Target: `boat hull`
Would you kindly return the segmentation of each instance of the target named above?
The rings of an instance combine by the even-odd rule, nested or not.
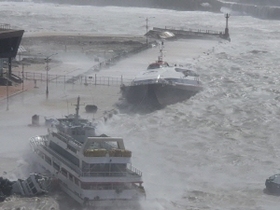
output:
[[[265,185],[268,192],[275,195],[280,195],[280,174],[276,174],[272,176],[267,179],[266,180]]]
[[[138,85],[136,86],[126,86],[121,88],[121,90],[123,98],[125,98],[128,103],[142,108],[146,108],[150,109],[151,107],[154,108],[160,108],[163,106],[158,102],[157,97],[155,94],[154,87],[153,85]]]
[[[122,94],[126,99],[129,102],[127,103],[136,104],[141,104],[146,97],[147,97],[148,91],[148,85],[138,85],[136,86],[122,86],[121,89]]]
[[[189,86],[183,85],[154,85],[154,88],[155,94],[160,105],[165,106],[173,104],[184,101],[195,95],[197,93],[202,90],[202,87],[198,86],[194,86],[188,85]]]
[[[197,86],[193,85],[176,85],[162,84],[159,83],[155,84],[142,85],[132,86],[126,86],[121,89],[123,97],[125,98],[128,103],[135,105],[151,105],[155,106],[162,107],[180,102],[188,99],[196,94],[202,90],[202,86],[198,85]]]

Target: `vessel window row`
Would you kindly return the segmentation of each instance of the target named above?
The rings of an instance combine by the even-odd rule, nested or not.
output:
[[[79,159],[72,154],[61,147],[52,141],[50,141],[49,147],[58,154],[59,154],[66,159],[72,163],[76,166],[79,167]]]
[[[53,166],[53,168],[59,172],[73,182],[77,185],[79,186],[79,182],[80,182],[78,178],[73,175],[64,168],[59,166],[59,164],[54,161],[52,161],[50,157],[49,157],[45,154],[40,151],[38,151],[39,156],[43,159],[49,164]]]

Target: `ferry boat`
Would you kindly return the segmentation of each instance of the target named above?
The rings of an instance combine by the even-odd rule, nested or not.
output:
[[[203,90],[202,82],[200,81],[199,76],[196,72],[191,69],[184,68],[180,66],[174,65],[169,65],[167,62],[163,61],[163,42],[162,42],[160,51],[160,55],[157,61],[149,64],[148,68],[137,75],[129,85],[121,85],[121,92],[124,99],[129,103],[135,105],[151,105],[160,108],[186,100]]]
[[[96,126],[87,120],[79,117],[79,106],[80,98],[78,97],[75,114],[62,118],[58,118],[48,129],[48,133],[44,135],[32,137],[30,141],[31,147],[37,157],[36,161],[58,181],[60,188],[79,203],[85,206],[104,207],[115,206],[113,207],[124,206],[138,206],[141,199],[145,198],[145,191],[142,185],[142,172],[132,166],[131,161],[132,152],[126,149],[122,138],[116,137],[109,137],[105,135],[96,136],[95,130]]]

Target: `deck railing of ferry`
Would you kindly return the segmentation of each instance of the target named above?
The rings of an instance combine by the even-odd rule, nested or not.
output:
[[[66,136],[66,134],[62,134],[56,133],[53,132],[52,134],[59,139],[67,144],[68,144],[69,141],[71,141],[76,144],[77,147],[81,148],[82,144],[73,138],[69,135]]]
[[[105,171],[96,171],[88,169],[83,169],[82,174],[80,174],[84,177],[107,177],[105,176],[114,177],[129,177],[142,176],[142,172],[134,167],[130,164],[129,164],[125,171],[121,172],[109,171],[103,172]]]

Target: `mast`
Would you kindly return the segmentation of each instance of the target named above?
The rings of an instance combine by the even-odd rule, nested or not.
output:
[[[162,39],[160,49],[160,55],[158,57],[158,62],[163,62],[163,50],[164,46],[164,42]]]
[[[77,122],[79,117],[79,110],[80,100],[80,96],[78,96],[77,101],[77,102],[75,110],[76,110],[75,117],[75,122]]]

